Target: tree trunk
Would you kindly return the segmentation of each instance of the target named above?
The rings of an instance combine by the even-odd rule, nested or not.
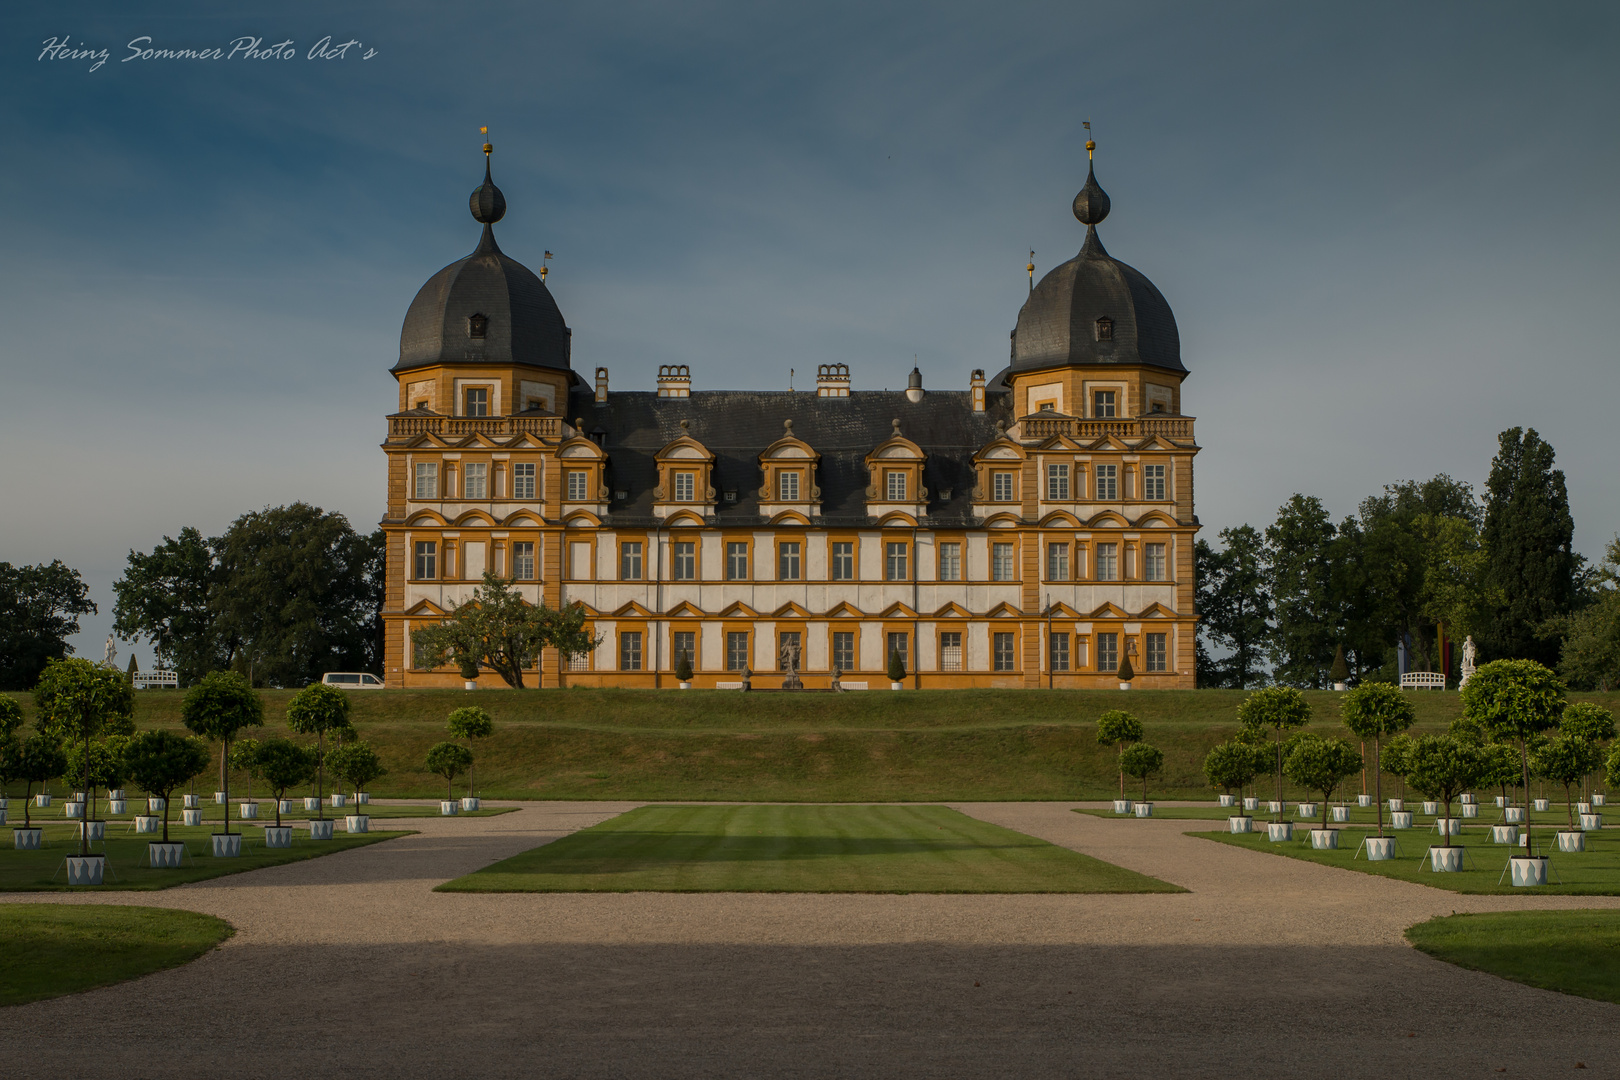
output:
[[[1383,804],[1381,794],[1381,771],[1380,738],[1375,734],[1374,780],[1375,784],[1375,802],[1377,818],[1378,837],[1383,838],[1383,825],[1382,814]]]
[[[1116,756],[1119,763],[1119,794],[1122,799],[1124,794],[1122,759],[1123,747],[1123,739],[1117,743],[1117,749]]]
[[[229,779],[228,772],[222,767],[222,791],[224,795],[223,813],[224,823],[223,831],[226,835],[230,835],[229,798]],[[223,739],[222,762],[228,759],[229,745],[229,736]]]

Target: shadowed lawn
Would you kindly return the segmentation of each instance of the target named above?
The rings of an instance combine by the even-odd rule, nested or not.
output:
[[[1611,1002],[1620,1003],[1620,910],[1576,910],[1467,914],[1436,918],[1409,928],[1405,935],[1416,948],[1441,960],[1539,988]]]
[[[235,933],[229,924],[212,916],[181,910],[109,905],[0,904],[0,1007],[80,992],[134,978],[191,961]]]
[[[443,891],[667,892],[1058,893],[1181,892],[1178,887],[939,806],[657,806],[640,808],[440,886]]]

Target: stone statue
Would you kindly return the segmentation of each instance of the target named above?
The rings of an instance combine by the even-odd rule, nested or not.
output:
[[[842,692],[843,688],[841,684],[841,679],[842,673],[841,669],[834,667],[830,688],[834,692]]]
[[[1463,644],[1461,666],[1461,680],[1459,688],[1466,683],[1476,670],[1477,649],[1471,635],[1467,635]]]
[[[798,667],[800,656],[800,647],[796,638],[790,636],[784,639],[779,651],[779,658],[785,674],[782,690],[801,690],[803,686],[798,674]]]
[[[103,665],[110,668],[116,668],[116,661],[117,651],[113,634],[109,634],[105,644]]]

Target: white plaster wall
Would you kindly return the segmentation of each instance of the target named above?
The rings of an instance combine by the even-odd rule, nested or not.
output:
[[[617,663],[618,643],[615,620],[595,622],[596,633],[602,637],[601,643],[591,655],[593,669],[599,671],[616,671]]]
[[[964,661],[965,669],[971,671],[987,671],[991,665],[989,624],[984,622],[974,622],[967,625],[964,636],[964,646],[966,654]]]

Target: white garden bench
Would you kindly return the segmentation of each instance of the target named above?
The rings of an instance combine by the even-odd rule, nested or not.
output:
[[[178,688],[178,679],[177,672],[172,670],[155,670],[148,672],[135,672],[132,677],[132,681],[134,689],[144,689],[156,687]]]
[[[1446,686],[1446,678],[1443,673],[1433,672],[1408,672],[1401,675],[1400,680],[1401,689],[1435,689],[1444,690]]]

